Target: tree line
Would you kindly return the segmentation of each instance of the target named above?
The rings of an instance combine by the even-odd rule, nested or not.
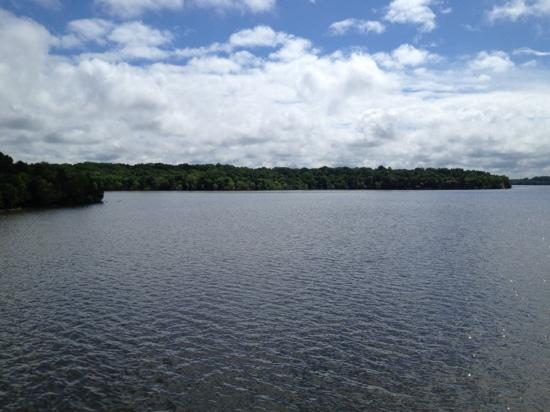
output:
[[[82,163],[74,166],[75,169],[92,177],[102,189],[109,191],[186,190],[194,191],[275,190],[413,190],[426,189],[439,190],[462,189],[503,189],[512,187],[508,177],[493,175],[487,172],[456,169],[419,168],[411,170],[392,169],[381,166],[377,168],[322,167],[314,169],[277,167],[273,168],[249,168],[218,164],[208,165],[189,165],[143,164],[133,165],[98,163]]]
[[[550,185],[550,176],[538,176],[536,177],[530,178],[516,179],[512,180],[513,185]]]
[[[508,177],[493,175],[487,172],[458,169],[432,168],[418,168],[410,170],[388,168],[381,166],[377,168],[322,167],[313,169],[280,167],[272,168],[251,168],[217,164],[203,165],[190,165],[142,164],[132,165],[103,163],[55,164],[40,163],[28,164],[21,162],[14,163],[11,157],[0,153],[0,209],[10,209],[22,207],[44,207],[88,204],[102,201],[104,191],[142,191],[165,190],[196,191],[231,191],[244,190],[249,191],[272,190],[441,190],[464,189],[504,189],[512,187]]]
[[[75,206],[101,202],[103,198],[103,191],[97,182],[93,180],[85,173],[70,165],[54,165],[45,163],[31,164],[20,162],[14,163],[12,158],[0,152],[0,209],[14,209],[26,207],[40,207]]]

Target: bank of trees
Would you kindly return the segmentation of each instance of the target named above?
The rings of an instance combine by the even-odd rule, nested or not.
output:
[[[84,173],[69,165],[54,165],[43,163],[29,165],[22,162],[14,163],[12,158],[0,152],[0,209],[12,209],[24,207],[47,207],[80,205],[101,202],[103,195],[103,191],[96,182]]]
[[[550,185],[550,176],[539,176],[531,178],[515,179],[512,181],[513,185]]]
[[[509,179],[504,176],[498,176],[479,171],[467,171],[460,169],[449,169],[419,168],[412,170],[400,170],[382,167],[373,168],[349,168],[345,167],[333,168],[324,167],[315,169],[273,168],[259,168],[255,169],[222,165],[187,165],[144,164],[134,165],[90,163],[84,163],[73,166],[77,171],[89,175],[105,190],[223,190],[227,191],[240,190],[398,190],[439,189],[443,190],[458,189],[502,189],[511,187]]]
[[[133,165],[98,163],[82,163],[74,165],[56,165],[44,163],[32,164],[16,163],[8,156],[0,153],[0,209],[9,209],[21,207],[43,207],[87,204],[102,201],[103,191],[196,190],[200,191],[271,190],[423,190],[480,189],[502,189],[512,187],[507,176],[492,175],[486,172],[457,169],[418,168],[413,170],[401,170],[382,167],[372,168],[325,167],[314,169],[298,168],[249,168],[224,165],[189,165],[143,164]]]

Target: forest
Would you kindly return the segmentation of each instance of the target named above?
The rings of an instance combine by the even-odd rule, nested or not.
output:
[[[550,176],[538,176],[536,177],[530,178],[516,179],[512,180],[513,185],[550,185]]]
[[[97,182],[93,180],[86,174],[69,165],[54,165],[45,163],[31,164],[20,162],[14,163],[12,158],[0,152],[0,209],[14,209],[32,207],[43,207],[76,206],[102,202],[103,196],[103,191],[99,186]]]
[[[102,201],[104,191],[142,191],[165,190],[194,191],[229,191],[244,190],[249,191],[272,190],[441,190],[464,189],[504,189],[512,187],[510,181],[506,176],[498,176],[485,172],[459,169],[429,168],[417,168],[412,170],[394,169],[381,166],[377,168],[322,167],[314,169],[277,167],[273,168],[249,168],[218,164],[206,165],[190,165],[142,164],[132,165],[103,163],[55,164],[40,163],[28,164],[21,162],[14,163],[11,157],[0,153],[0,209],[12,209],[24,207],[45,207],[88,204]]]
[[[142,164],[134,165],[95,163],[83,163],[73,166],[76,171],[89,175],[103,189],[107,191],[175,190],[224,191],[245,190],[249,191],[266,190],[413,190],[430,189],[439,190],[462,189],[503,189],[512,187],[507,176],[498,176],[480,171],[467,171],[460,169],[449,169],[419,168],[412,170],[402,170],[380,167],[374,169],[341,167],[335,168],[324,167],[315,169],[278,167],[274,168],[248,168],[217,164],[213,165],[190,165]]]

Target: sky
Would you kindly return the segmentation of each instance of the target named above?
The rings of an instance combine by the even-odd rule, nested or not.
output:
[[[550,0],[29,0],[0,0],[0,151],[27,162],[74,162],[88,161],[138,163],[220,163],[254,167],[387,166],[395,168],[452,167],[486,170],[515,177],[550,175]]]

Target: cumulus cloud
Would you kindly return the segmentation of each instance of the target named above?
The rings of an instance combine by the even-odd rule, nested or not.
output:
[[[271,27],[265,26],[258,26],[252,29],[246,29],[233,34],[231,36],[229,40],[230,45],[236,47],[274,47],[287,41],[289,35],[275,32]]]
[[[475,70],[487,71],[487,70],[498,73],[502,73],[512,69],[515,65],[514,63],[506,53],[501,51],[493,51],[489,52],[483,51],[478,54],[475,59],[470,62],[470,67]]]
[[[436,15],[430,6],[431,6],[434,0],[392,0],[388,8],[384,19],[392,23],[411,24],[419,25],[419,30],[423,32],[430,32],[434,30],[436,26]]]
[[[242,59],[246,56],[246,60],[257,63],[260,60],[249,53],[245,52],[233,53],[241,49],[272,48],[280,48],[269,56],[279,59],[291,59],[313,49],[312,44],[306,39],[300,38],[284,32],[275,32],[271,27],[265,26],[258,26],[251,29],[246,29],[233,33],[225,43],[215,43],[205,47],[193,48],[187,48],[174,51],[173,56],[184,58],[193,58],[202,57],[218,53],[223,53],[227,54],[234,53],[233,56]]]
[[[112,22],[103,19],[99,19],[82,19],[71,21],[68,25],[67,29],[69,33],[67,37],[72,37],[75,41],[74,45],[87,42],[91,42],[104,43],[106,39],[107,34],[110,33],[114,26]]]
[[[438,61],[440,58],[436,55],[431,53],[427,50],[423,49],[419,49],[409,44],[403,44],[396,49],[391,53],[378,53],[374,55],[375,60],[383,67],[391,69],[402,69],[405,67],[416,67],[424,65],[428,63]]]
[[[253,166],[388,165],[394,167],[438,166],[480,168],[515,175],[548,171],[550,116],[548,74],[519,66],[512,70],[499,70],[511,60],[499,52],[487,52],[468,62],[454,61],[451,69],[437,69],[430,66],[430,52],[405,44],[387,55],[395,62],[387,68],[377,56],[362,52],[321,54],[309,40],[261,27],[243,31],[218,44],[208,45],[179,61],[134,64],[131,60],[110,60],[104,56],[55,54],[59,40],[38,23],[0,11],[0,148],[17,158],[28,161],[99,161],[192,163],[217,162]],[[109,46],[118,49],[132,44],[119,25],[109,25],[102,35]],[[144,42],[172,53],[170,35],[160,31]],[[84,37],[89,30],[78,25],[72,30]],[[271,47],[270,53],[256,53],[258,47]]]
[[[207,8],[213,8],[219,10],[235,9],[255,13],[265,12],[273,9],[276,4],[276,0],[95,0],[95,2],[100,9],[111,15],[126,18],[135,18],[147,12],[165,10],[179,10],[183,9],[184,5],[190,4],[196,7]]]
[[[130,23],[125,23],[115,28],[108,36],[109,40],[124,45],[140,45],[159,46],[170,42],[172,38],[170,32],[154,29],[140,22],[132,22]]]
[[[550,0],[509,0],[501,4],[494,6],[488,13],[488,17],[491,22],[502,20],[516,21],[520,19],[532,16],[541,16],[550,15]]]
[[[330,25],[329,30],[334,36],[343,35],[351,31],[354,31],[358,33],[365,34],[371,33],[380,34],[384,32],[386,28],[381,22],[377,21],[364,20],[351,18],[336,22]]]
[[[141,59],[149,60],[156,59],[165,59],[174,53],[161,47],[171,43],[173,36],[169,31],[155,29],[139,21],[127,22],[118,24],[102,19],[81,19],[72,21],[67,26],[67,34],[59,38],[59,47],[71,48],[84,46],[88,43],[94,43],[107,47],[109,51],[98,53],[85,54],[84,57],[100,57],[110,60]]]

